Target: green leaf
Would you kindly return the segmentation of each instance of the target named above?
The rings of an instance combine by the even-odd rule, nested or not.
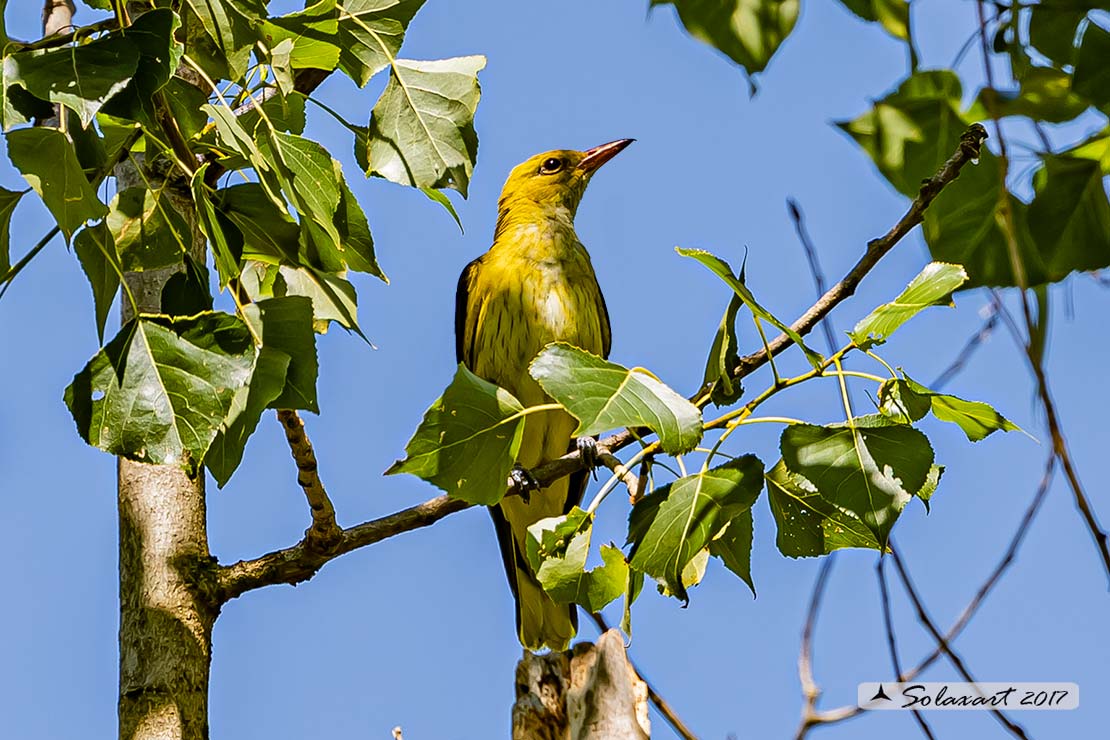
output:
[[[927,513],[931,512],[931,499],[936,490],[939,485],[940,480],[945,470],[945,466],[934,464],[930,468],[926,481],[922,488],[914,494],[924,503]]]
[[[962,289],[984,286],[1012,286],[1016,284],[1003,227],[1002,203],[1007,203],[1012,217],[1018,250],[1030,286],[1046,281],[1045,270],[1028,230],[1028,208],[1009,193],[1003,193],[998,158],[984,149],[979,164],[963,168],[961,176],[939,194],[924,215],[923,232],[932,256],[935,260],[963,265],[969,277]]]
[[[298,259],[300,229],[296,221],[274,205],[259,183],[243,183],[219,189],[213,199],[216,210],[239,229],[243,240],[242,258],[277,264],[283,261],[295,263]]]
[[[27,191],[11,191],[0,187],[0,276],[5,276],[11,267],[10,258],[10,226],[13,213],[16,206]]]
[[[339,24],[335,0],[320,0],[300,11],[270,18],[262,27],[262,36],[267,46],[272,49],[287,40],[293,40],[293,47],[289,57],[292,69],[312,68],[331,71],[338,66],[340,54],[340,46],[336,44]]]
[[[799,334],[760,305],[741,278],[736,277],[730,265],[724,260],[705,250],[676,247],[676,252],[683,256],[695,259],[723,280],[745,304],[754,316],[771,324],[788,336],[802,350],[810,364],[815,368],[820,368],[825,358],[819,353],[808,348]]]
[[[679,18],[691,36],[719,50],[751,75],[762,71],[778,48],[793,29],[799,13],[799,0],[651,0],[651,6],[671,4],[676,7]]]
[[[77,113],[84,125],[88,125],[104,103],[125,88],[135,74],[140,58],[139,48],[129,37],[117,32],[86,44],[10,54],[6,58],[5,85],[19,85],[38,98],[63,105]]]
[[[959,78],[950,70],[932,70],[912,74],[893,92],[876,102],[871,110],[852,121],[841,121],[834,124],[853,138],[870,157],[883,176],[900,192],[910,198],[917,195],[923,179],[932,176],[949,157],[967,123],[959,113],[961,90]]]
[[[119,292],[123,271],[112,235],[104,221],[79,232],[74,240],[74,249],[91,286],[93,293],[98,340],[103,344],[105,323],[116,295]]]
[[[1071,64],[1075,53],[1074,44],[1078,26],[1087,13],[1087,9],[1068,9],[1051,5],[1043,4],[1032,7],[1029,22],[1029,41],[1041,53],[1061,65]]]
[[[874,22],[879,22],[888,33],[896,38],[906,41],[910,39],[909,28],[909,3],[905,0],[840,0],[843,5],[863,20]]]
[[[487,64],[483,56],[470,56],[434,61],[396,60],[392,66],[390,79],[371,114],[368,130],[367,174],[381,177],[403,185],[420,188],[453,188],[466,196],[477,152],[478,142],[473,120],[480,95],[477,73]]]
[[[313,307],[314,325],[318,333],[326,333],[329,323],[334,321],[369,342],[357,322],[357,297],[353,285],[345,279],[337,275],[325,273],[311,268],[298,268],[282,265],[279,269],[279,275],[275,285],[274,296],[291,295],[310,297]]]
[[[549,596],[558,603],[577,603],[591,613],[599,612],[606,605],[625,594],[629,584],[629,567],[620,549],[610,545],[602,545],[601,550],[603,564],[589,571],[585,569],[591,538],[591,517],[575,506],[568,515],[543,519],[529,527],[526,545],[527,556],[540,583]]]
[[[262,414],[266,408],[272,406],[274,400],[282,391],[291,357],[280,351],[264,346],[257,353],[249,384],[237,390],[227,418],[221,426],[207,452],[205,463],[220,488],[224,487],[241,462],[247,441],[256,428]]]
[[[753,538],[753,518],[751,509],[747,509],[732,519],[727,525],[709,544],[709,553],[722,561],[726,567],[742,579],[748,586],[755,597],[756,591],[751,574],[751,553]]]
[[[1073,92],[1071,76],[1065,72],[1049,67],[1030,67],[1023,76],[1018,90],[998,90],[988,87],[981,89],[975,105],[968,112],[968,117],[984,119],[991,117],[1025,116],[1045,122],[1058,123],[1071,120],[1083,113],[1088,107],[1087,101]]]
[[[210,289],[209,271],[206,265],[186,253],[183,260],[183,269],[171,275],[163,287],[161,295],[161,313],[172,316],[190,316],[213,309],[213,300]]]
[[[702,438],[702,423],[700,410],[642,368],[629,369],[562,342],[548,345],[532,362],[529,371],[546,393],[567,409],[579,422],[575,436],[586,436],[621,427],[647,427],[658,434],[663,450],[669,454],[680,454],[692,450]]]
[[[41,197],[68,241],[74,232],[87,221],[101,218],[109,210],[99,200],[85,176],[79,163],[72,143],[64,133],[55,129],[41,128],[13,130],[6,134],[9,158],[31,186]]]
[[[0,71],[0,123],[5,131],[30,122],[34,119],[44,120],[54,116],[54,107],[47,101],[36,97],[14,82],[20,76],[18,67],[9,55],[4,57]]]
[[[217,213],[216,208],[204,179],[209,163],[205,163],[194,173],[191,186],[194,201],[196,205],[198,224],[205,235],[211,247],[219,279],[220,289],[227,287],[231,281],[239,276],[242,244],[228,239],[228,234]],[[240,236],[235,229],[230,229],[236,237]]]
[[[441,397],[429,408],[416,432],[406,446],[406,457],[394,463],[385,474],[411,473],[435,485],[451,496],[474,504],[491,505],[497,503],[505,493],[509,474],[518,453],[524,426],[524,410],[519,401],[506,391],[476,376],[460,364],[454,378]]]
[[[853,513],[822,498],[813,484],[804,477],[787,469],[781,459],[766,475],[769,502],[777,527],[776,544],[782,554],[788,557],[814,557],[828,554],[838,549],[847,548],[881,549],[875,535]]]
[[[356,271],[370,274],[389,284],[388,279],[377,263],[373,240],[367,218],[345,179],[340,179],[341,198],[334,217],[334,223],[340,236],[340,251],[346,267]]]
[[[124,33],[138,51],[139,59],[132,78],[123,90],[112,98],[102,109],[104,113],[123,118],[142,121],[150,127],[156,124],[155,94],[166,86],[179,64],[184,47],[175,41],[174,34],[181,24],[178,18],[168,7],[149,11],[139,15]]]
[[[1083,96],[1104,113],[1110,114],[1110,66],[1105,62],[1110,56],[1110,32],[1092,22],[1087,24],[1076,57],[1073,84],[1074,91]]]
[[[319,414],[316,385],[318,373],[318,363],[313,325],[312,303],[308,298],[299,295],[261,300],[245,306],[243,312],[245,319],[262,339],[263,347],[279,351],[289,358],[281,387],[266,402],[267,407],[282,409],[303,409]]]
[[[373,75],[386,68],[399,51],[408,25],[425,0],[348,0],[342,4],[345,12],[341,14],[339,25],[340,67],[362,88]]]
[[[986,403],[965,400],[955,396],[936,392],[914,381],[903,373],[905,379],[889,379],[880,386],[879,393],[880,410],[883,414],[903,423],[920,420],[929,410],[939,420],[958,424],[971,442],[977,442],[996,431],[1021,431],[1019,427]]]
[[[1101,131],[1093,135],[1073,148],[1060,154],[1064,156],[1088,159],[1099,162],[1101,170],[1104,175],[1110,175],[1110,127],[1106,127]]]
[[[853,422],[852,426],[818,426],[806,424],[791,425],[784,430],[780,442],[784,462],[788,469],[810,480],[821,497],[828,502],[851,511],[870,529],[879,543],[885,546],[891,528],[912,495],[924,486],[934,454],[926,437],[911,427],[902,425],[884,426],[861,426]]]
[[[214,79],[240,80],[250,63],[251,50],[259,36],[256,28],[266,16],[264,4],[250,0],[186,0],[187,10],[183,9],[182,15],[186,32],[186,44],[190,54],[205,70],[208,75]]]
[[[755,456],[745,455],[718,467],[678,479],[643,499],[634,506],[629,518],[629,536],[633,546],[630,566],[662,581],[677,598],[688,602],[683,576],[684,569],[724,528],[753,505],[763,486],[763,465]]]
[[[201,462],[218,429],[231,410],[236,392],[248,384],[254,362],[254,348],[245,324],[230,314],[207,313],[194,317],[175,319],[144,317],[128,323],[115,338],[99,351],[66,389],[65,400],[77,424],[79,433],[89,444],[110,453],[147,463],[179,465],[193,471]]]
[[[440,205],[454,220],[459,227],[461,233],[465,233],[461,220],[455,208],[445,193],[431,188],[421,188],[420,190],[432,201]]]
[[[1028,210],[1029,230],[1046,270],[1048,279],[1053,282],[1061,280],[1072,272],[1099,269],[1110,266],[1110,208],[1099,162],[1090,159],[1060,156],[1045,156],[1044,166],[1034,178],[1036,194]]]
[[[963,266],[936,262],[927,265],[892,302],[883,304],[857,323],[849,336],[860,347],[866,349],[885,342],[900,326],[927,307],[938,305],[951,305],[951,293],[962,285],[968,278]]]
[[[309,264],[335,271],[342,269],[343,263],[334,253],[340,249],[340,237],[334,221],[340,199],[342,175],[338,164],[319,143],[293,134],[275,132],[262,140],[260,149],[274,170],[283,174],[282,187],[290,201],[295,204],[302,217],[302,228],[314,225],[312,244],[318,253],[310,256]]]
[[[192,239],[191,230],[166,190],[167,185],[155,191],[140,187],[129,188],[119,192],[113,200],[106,221],[111,232],[122,267],[127,272],[160,268],[179,263]]]
[[[711,401],[718,406],[726,406],[736,402],[743,395],[743,387],[739,379],[733,379],[733,372],[739,363],[738,343],[735,327],[736,315],[743,302],[739,295],[733,295],[728,305],[715,335],[706,363],[703,381],[703,388],[711,385]]]

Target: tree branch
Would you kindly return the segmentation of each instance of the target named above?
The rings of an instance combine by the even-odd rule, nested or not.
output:
[[[451,514],[470,508],[472,504],[443,495],[387,516],[340,530],[335,544],[326,552],[310,547],[306,538],[291,547],[275,551],[254,559],[220,567],[217,576],[218,600],[223,603],[253,589],[283,583],[294,585],[312,578],[321,567],[341,555],[401,533],[428,526]]]
[[[888,585],[885,570],[886,556],[881,552],[876,565],[876,574],[880,592],[881,608],[889,653],[898,683],[904,682],[905,676],[899,655],[891,611]],[[931,728],[919,710],[911,709],[912,715],[922,732],[928,740],[936,740]]]
[[[298,468],[298,482],[303,490],[311,511],[312,523],[305,533],[305,543],[308,548],[326,552],[337,543],[341,533],[336,521],[335,510],[319,476],[317,460],[312,446],[305,431],[303,421],[295,410],[282,409],[277,411],[277,416],[285,432],[292,456]]]
[[[796,740],[804,740],[809,728],[818,723],[819,715],[816,710],[816,704],[821,692],[814,679],[812,664],[813,638],[820,606],[831,570],[835,561],[835,553],[830,553],[822,563],[813,587],[801,640],[798,663],[798,670],[804,701],[801,724],[796,734]]]

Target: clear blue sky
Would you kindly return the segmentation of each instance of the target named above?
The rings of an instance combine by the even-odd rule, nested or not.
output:
[[[696,388],[711,335],[728,298],[722,285],[700,267],[673,254],[674,245],[709,247],[738,264],[746,246],[748,283],[768,307],[790,320],[813,300],[813,287],[784,205],[787,195],[801,201],[828,276],[837,277],[900,216],[906,202],[880,179],[863,153],[828,122],[857,115],[905,74],[904,51],[876,27],[859,22],[833,0],[807,1],[796,31],[772,63],[754,100],[737,68],[679,31],[667,7],[647,16],[645,2],[456,3],[430,0],[412,25],[403,55],[419,59],[478,53],[489,56],[477,121],[481,147],[469,201],[457,203],[466,234],[417,192],[358,176],[346,133],[320,114],[309,129],[341,160],[369,216],[390,287],[360,275],[361,322],[378,351],[337,330],[320,339],[322,416],[306,420],[343,525],[386,514],[438,493],[414,477],[381,477],[453,371],[453,293],[460,268],[490,244],[498,191],[511,165],[545,148],[589,146],[624,136],[639,139],[598,175],[579,212],[578,233],[592,252],[613,320],[615,361],[648,367],[681,392]],[[486,512],[471,510],[337,560],[307,584],[256,591],[226,606],[215,630],[211,701],[211,737],[288,739],[320,736],[385,739],[398,723],[409,740],[483,740],[507,735],[516,658],[511,601]],[[115,462],[82,443],[61,400],[63,388],[97,347],[89,289],[73,255],[55,242],[0,303],[0,458],[8,564],[0,630],[0,736],[32,740],[115,734],[117,648]],[[753,568],[759,599],[716,562],[686,610],[646,589],[635,610],[632,656],[682,716],[703,738],[780,738],[794,732],[801,703],[796,667],[800,628],[818,562],[787,560],[775,550],[773,521],[763,498],[756,506]],[[1065,486],[1056,482],[1017,562],[958,644],[976,676],[989,681],[1077,681],[1084,697],[1077,712],[1016,714],[1035,738],[1093,738],[1106,731],[1100,701],[1110,688],[1107,581]],[[947,471],[929,517],[913,502],[894,531],[937,621],[951,623],[1000,556],[1039,479],[1045,448],[1020,435],[996,435],[972,447],[957,429],[929,422],[926,428]],[[1074,457],[1105,523],[1110,524],[1104,469],[1110,401],[1096,383],[1110,362],[1105,323],[1109,293],[1087,277],[1056,288],[1049,365]],[[225,564],[294,543],[309,519],[277,422],[266,419],[229,487],[209,492],[211,547]],[[816,674],[829,707],[853,702],[856,682],[890,678],[871,552],[849,551],[840,556],[816,638]],[[957,310],[935,309],[901,331],[883,354],[925,382],[941,370],[979,323],[984,294],[959,295]],[[1006,335],[998,333],[950,387],[951,392],[988,401],[1043,439],[1025,366]],[[834,318],[841,332],[873,306],[893,296],[928,260],[917,231],[892,253]],[[973,26],[974,6],[953,0],[914,3],[925,65],[948,65]],[[767,411],[821,421],[841,418],[836,385],[817,382],[785,395]],[[815,732],[815,737],[859,739],[912,736],[917,732],[907,714],[881,713]],[[986,713],[931,713],[941,738],[1002,737],[1002,729]],[[362,92],[336,78],[320,94],[353,121],[364,122],[381,82]],[[905,664],[914,664],[929,646],[897,586],[895,611]],[[19,255],[49,227],[41,207],[23,205],[16,216],[12,250]],[[627,504],[617,495],[603,505],[595,543],[621,539]],[[38,3],[20,2],[6,11],[11,34],[36,36]],[[778,430],[760,424],[740,443],[773,464]],[[927,678],[957,679],[951,667],[937,663]],[[4,164],[0,184],[20,188],[19,176]],[[976,78],[973,54],[960,71]],[[656,716],[655,737],[671,736]],[[742,321],[745,346],[755,340]]]

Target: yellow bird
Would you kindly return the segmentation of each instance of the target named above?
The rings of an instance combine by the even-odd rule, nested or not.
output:
[[[498,219],[492,247],[461,272],[456,295],[456,359],[477,375],[510,391],[525,407],[552,402],[527,371],[532,360],[547,344],[561,340],[606,358],[611,342],[608,314],[588,253],[576,235],[573,219],[587,185],[596,170],[633,141],[624,138],[583,151],[557,150],[535,155],[513,169],[500,195]],[[523,555],[527,527],[541,519],[562,515],[581,500],[588,474],[587,470],[524,496],[513,496],[490,508],[509,582],[517,604],[517,629],[521,643],[530,650],[567,648],[577,629],[575,606],[555,603],[542,589]],[[536,484],[527,469],[563,455],[575,446],[571,435],[578,423],[566,412],[559,410],[528,415],[513,477],[526,492]],[[592,452],[592,438],[577,445],[587,453]]]

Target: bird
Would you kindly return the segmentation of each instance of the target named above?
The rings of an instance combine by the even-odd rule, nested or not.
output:
[[[588,184],[599,168],[632,143],[633,139],[620,139],[585,150],[554,150],[535,155],[513,168],[501,192],[492,247],[464,268],[457,285],[455,318],[456,360],[476,375],[509,391],[526,407],[552,402],[529,373],[530,363],[548,343],[565,342],[607,359],[611,348],[611,331],[607,309],[589,254],[575,233],[574,218]],[[580,502],[590,473],[587,468],[539,489],[529,469],[579,448],[591,464],[594,438],[572,439],[578,422],[563,409],[528,414],[512,477],[524,495],[507,497],[489,508],[516,608],[516,628],[521,645],[532,651],[567,649],[577,630],[576,606],[554,602],[544,591],[524,556],[527,527],[542,519],[565,514]]]

